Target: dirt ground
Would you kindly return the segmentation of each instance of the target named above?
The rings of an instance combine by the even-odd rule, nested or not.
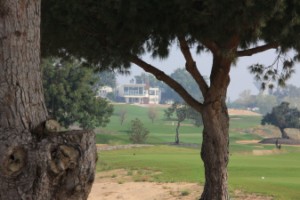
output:
[[[131,171],[129,172],[120,168],[119,170],[114,170],[98,173],[94,184],[88,200],[194,200],[198,199],[203,189],[203,187],[195,183],[163,183],[151,182],[151,174],[147,173],[149,175],[144,175],[145,171],[139,175],[139,172],[135,171]],[[264,197],[252,194],[246,194],[240,191],[235,191],[233,195],[235,200],[271,200],[272,198],[268,197]]]

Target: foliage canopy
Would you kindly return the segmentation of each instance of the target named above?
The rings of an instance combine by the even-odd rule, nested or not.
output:
[[[91,62],[100,63],[100,67],[115,67],[121,69],[128,68],[133,56],[140,56],[147,52],[154,57],[167,58],[170,46],[177,41],[178,37],[182,37],[186,39],[189,46],[197,47],[198,52],[215,49],[214,46],[228,49],[228,41],[232,43],[238,43],[240,51],[231,53],[231,57],[249,56],[255,53],[271,48],[278,48],[278,52],[284,53],[289,49],[300,50],[300,41],[294,38],[299,38],[300,20],[298,15],[300,8],[300,2],[287,0],[244,1],[232,0],[211,0],[207,1],[195,0],[184,1],[176,0],[161,1],[157,0],[148,1],[130,0],[108,0],[96,1],[90,0],[86,1],[72,0],[60,1],[48,0],[42,2],[42,39],[43,54],[56,54],[58,49],[86,59]],[[256,78],[266,81],[279,76],[280,81],[288,77],[292,70],[293,60],[283,60],[284,72],[281,76],[278,67],[270,66],[266,69],[258,63],[251,67],[251,71],[256,74]],[[252,48],[254,45],[258,47],[261,42],[266,43],[258,48]],[[251,51],[241,51],[251,49]]]
[[[55,118],[65,127],[67,127],[76,122],[79,123],[80,127],[87,129],[92,129],[98,126],[104,126],[109,122],[109,118],[113,111],[113,107],[105,100],[100,98],[96,98],[96,92],[93,87],[99,83],[99,77],[96,76],[91,69],[84,68],[79,61],[74,60],[71,62],[67,62],[56,59],[47,59],[42,63],[43,71],[43,81],[46,105],[51,116]]]

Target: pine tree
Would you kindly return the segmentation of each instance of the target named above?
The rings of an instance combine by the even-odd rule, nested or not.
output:
[[[42,34],[44,50],[42,55],[57,54],[58,49],[64,49],[67,54],[84,58],[90,62],[99,63],[102,68],[116,68],[122,71],[127,71],[131,64],[135,64],[165,83],[177,92],[185,102],[202,114],[204,126],[201,154],[205,169],[205,181],[204,190],[201,197],[202,200],[224,200],[229,199],[227,183],[227,166],[229,158],[229,119],[226,104],[227,89],[230,81],[229,73],[232,65],[239,58],[256,54],[271,49],[277,49],[278,56],[270,66],[265,66],[258,63],[251,66],[250,71],[259,80],[263,82],[263,86],[270,85],[269,81],[278,80],[278,84],[283,85],[294,71],[294,62],[299,59],[300,42],[299,38],[300,22],[298,14],[300,9],[300,2],[287,0],[242,1],[238,0],[192,0],[188,1],[172,0],[154,0],[150,1],[130,0],[113,0],[89,1],[70,0],[60,1],[48,0],[43,2]],[[168,57],[171,45],[178,45],[186,62],[185,69],[195,80],[204,100],[200,101],[196,99],[179,83],[164,73],[164,71],[144,61],[141,57],[146,53],[151,54],[153,58],[163,59]],[[196,48],[198,53],[209,51],[212,55],[213,60],[208,85],[205,81],[201,73],[198,69],[199,65],[192,56],[191,51],[192,46]],[[296,53],[295,59],[286,59],[282,56],[290,49],[294,49]],[[200,67],[205,67],[202,62]]]
[[[95,174],[96,156],[95,134],[91,131],[79,131],[57,132],[57,123],[48,119],[48,115],[44,99],[40,61],[40,14],[41,0],[26,0],[22,1],[8,0],[0,0],[0,123],[0,200],[21,200],[25,199],[42,200],[65,199],[63,200],[86,199],[91,189]]]

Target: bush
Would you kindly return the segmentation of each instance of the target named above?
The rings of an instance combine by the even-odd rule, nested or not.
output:
[[[136,144],[145,143],[146,140],[149,133],[148,129],[146,129],[141,121],[137,118],[136,119],[131,121],[131,125],[129,133],[129,139],[132,143]]]
[[[113,112],[113,107],[107,100],[100,98],[96,98],[96,92],[95,87],[100,84],[101,81],[99,77],[95,75],[92,69],[84,67],[81,61],[75,59],[65,60],[55,58],[44,59],[42,64],[43,70],[43,83],[45,94],[45,101],[50,116],[57,120],[60,124],[66,128],[75,123],[78,123],[81,128],[88,129],[93,129],[100,126],[104,127],[109,123],[109,119]]]

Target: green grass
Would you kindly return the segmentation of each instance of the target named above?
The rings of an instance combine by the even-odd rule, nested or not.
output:
[[[239,129],[245,129],[253,127],[259,125],[261,121],[261,117],[259,116],[230,116],[230,128]]]
[[[300,148],[290,147],[296,152],[288,152],[284,148],[282,154],[259,156],[255,156],[250,154],[235,154],[230,157],[230,163],[228,168],[229,174],[229,187],[231,191],[238,189],[251,193],[257,193],[269,196],[273,196],[277,200],[295,200],[299,198],[300,194]],[[100,156],[101,160],[97,167],[98,171],[110,169],[124,168],[130,170],[149,170],[162,172],[152,176],[152,180],[160,182],[182,182],[180,181],[191,182],[204,183],[204,171],[202,162],[200,159],[199,150],[194,149],[170,146],[156,146],[144,148],[110,151],[102,152]]]
[[[255,193],[259,193],[272,196],[279,200],[294,200],[299,199],[300,195],[300,156],[299,152],[295,153],[287,153],[272,155],[265,156],[241,155],[237,155],[233,156],[230,160],[229,171],[229,185],[233,188],[239,188],[245,191]]]
[[[111,118],[109,124],[104,128],[99,128],[94,131],[97,133],[96,138],[96,143],[121,144],[127,144],[131,142],[129,142],[127,134],[130,127],[131,120],[138,118],[141,120],[144,125],[150,132],[148,138],[147,143],[156,144],[160,144],[165,143],[174,142],[176,124],[176,120],[166,120],[164,116],[164,108],[155,108],[157,112],[157,117],[154,121],[154,123],[152,123],[148,116],[148,112],[149,108],[134,105],[122,104],[115,104],[114,107],[114,113]],[[190,121],[186,120],[182,124],[180,128],[180,138],[182,142],[189,143],[196,143],[200,144],[202,140],[202,127],[198,127],[194,126]],[[124,123],[121,126],[119,114],[121,110],[126,110],[126,115]]]
[[[157,117],[153,124],[148,116],[148,112],[149,108],[145,107],[141,107],[136,105],[120,104],[114,104],[114,113],[111,119],[109,124],[104,128],[99,128],[95,130],[97,134],[96,139],[97,143],[118,144],[126,144],[130,143],[127,135],[130,125],[131,120],[138,118],[141,120],[144,125],[150,132],[148,138],[147,143],[152,144],[163,144],[173,142],[175,137],[176,120],[166,120],[164,113],[165,108],[159,107],[155,108],[157,112]],[[237,132],[237,131],[257,126],[260,123],[261,117],[253,116],[233,116],[230,122],[230,132],[231,142],[237,140],[260,139],[262,138],[256,135]],[[180,141],[184,143],[190,143],[201,144],[202,140],[202,133],[203,127],[197,127],[193,125],[191,121],[185,120],[182,124],[180,128]],[[122,126],[120,120],[119,114],[121,110],[126,110],[126,117]]]
[[[155,181],[172,182],[183,181],[192,182],[196,182],[200,180],[200,177],[203,181],[203,173],[201,176],[199,173],[203,167],[203,165],[200,159],[200,155],[198,151],[193,149],[182,148],[166,146],[157,146],[153,147],[141,148],[113,151],[106,151],[100,154],[102,159],[97,168],[99,171],[106,170],[108,165],[111,169],[124,168],[132,170],[143,169],[150,169],[154,171],[158,171],[162,172],[154,177]]]
[[[114,114],[111,119],[111,122],[104,128],[100,128],[96,130],[97,143],[118,144],[129,144],[127,132],[129,128],[131,120],[138,117],[150,131],[147,143],[156,145],[155,147],[110,151],[105,151],[100,154],[100,160],[97,167],[98,171],[109,170],[119,168],[124,168],[130,170],[142,170],[159,171],[162,173],[154,173],[150,180],[165,182],[178,182],[182,181],[191,182],[204,183],[204,171],[203,164],[200,158],[200,146],[202,142],[202,127],[195,127],[188,121],[183,122],[184,125],[180,128],[180,141],[183,143],[189,143],[196,144],[193,148],[189,148],[161,145],[174,141],[176,124],[172,120],[168,121],[163,115],[163,108],[157,108],[158,116],[153,125],[148,117],[148,108],[141,107],[133,105],[116,105]],[[270,150],[274,148],[274,145],[251,144],[238,144],[237,140],[261,140],[260,136],[244,130],[254,128],[260,124],[261,117],[257,116],[233,116],[230,120],[230,160],[228,168],[229,176],[229,187],[230,191],[238,189],[251,193],[257,193],[270,196],[274,196],[275,200],[295,200],[300,198],[300,148],[287,146],[283,146],[281,154],[254,156],[252,150]],[[120,123],[118,112],[123,109],[127,109],[127,116],[123,126]]]

